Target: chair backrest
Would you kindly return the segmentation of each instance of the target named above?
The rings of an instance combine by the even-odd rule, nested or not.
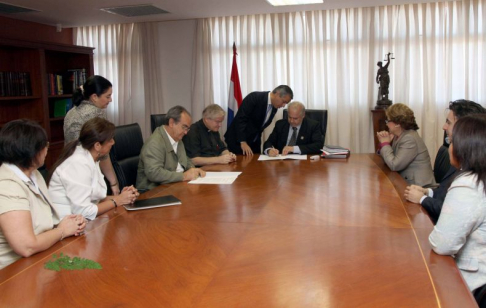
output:
[[[143,144],[143,139],[141,129],[138,123],[119,126],[115,128],[115,135],[114,137],[115,143],[110,152],[110,157],[119,183],[120,191],[124,186],[136,185],[137,169],[138,169],[139,157]]]
[[[312,119],[321,123],[321,130],[323,134],[323,144],[325,144],[325,140],[327,128],[327,123],[328,115],[327,110],[307,109],[306,108],[305,113],[305,114],[307,118]],[[287,119],[288,117],[288,110],[284,108],[283,113],[283,119]]]
[[[486,285],[483,285],[475,290],[473,293],[473,295],[477,303],[479,308],[486,308]]]
[[[434,175],[436,183],[441,183],[444,177],[450,168],[451,166],[449,156],[448,147],[447,147],[443,145],[439,148],[434,164]]]
[[[150,116],[151,122],[151,132],[153,133],[156,128],[164,124],[166,114],[153,114]]]

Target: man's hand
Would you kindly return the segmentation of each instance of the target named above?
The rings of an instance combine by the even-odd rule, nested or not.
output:
[[[424,195],[427,195],[427,189],[425,189],[419,186],[415,185],[412,185],[407,187],[404,193],[404,196],[408,201],[419,204],[421,199]]]
[[[203,170],[199,168],[190,168],[190,169],[184,172],[183,175],[183,181],[190,181],[198,178],[199,177],[204,177],[206,174],[207,173]]]
[[[286,155],[293,152],[293,146],[286,146],[283,148],[282,155]]]
[[[222,164],[227,164],[234,161],[235,160],[234,155],[235,154],[223,154],[219,156],[219,163]]]
[[[268,156],[273,157],[275,157],[279,155],[279,150],[274,148],[270,148],[267,153],[268,153]]]
[[[243,154],[243,155],[252,156],[253,154],[252,150],[251,149],[247,143],[245,142],[241,142],[241,147]]]

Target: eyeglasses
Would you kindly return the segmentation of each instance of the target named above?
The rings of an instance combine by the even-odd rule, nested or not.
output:
[[[190,129],[190,127],[184,124],[183,123],[182,128],[185,132],[188,132]]]

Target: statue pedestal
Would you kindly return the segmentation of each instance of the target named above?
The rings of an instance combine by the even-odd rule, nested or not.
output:
[[[376,104],[375,109],[386,109],[390,106],[392,105],[392,101],[387,99],[380,99],[382,100],[377,100],[377,106]]]
[[[373,130],[375,153],[378,151],[379,147],[379,142],[377,136],[377,132],[385,130],[387,130],[387,127],[385,122],[386,118],[385,109],[387,108],[382,108],[378,109],[373,109],[371,110],[372,114]]]

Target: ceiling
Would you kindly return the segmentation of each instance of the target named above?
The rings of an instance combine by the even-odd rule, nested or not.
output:
[[[277,13],[297,11],[324,10],[343,8],[366,7],[412,3],[437,2],[437,0],[324,0],[325,4],[319,4],[300,6],[273,7],[264,0],[106,0],[102,1],[94,0],[0,0],[0,2],[23,7],[40,11],[36,12],[8,14],[0,15],[6,17],[45,24],[55,26],[59,24],[64,28],[93,25],[140,22],[155,21],[169,21],[212,17],[246,15],[269,13]],[[105,8],[121,6],[141,5],[143,4],[151,4],[170,13],[166,14],[152,15],[140,17],[126,17],[112,14],[99,10]]]

